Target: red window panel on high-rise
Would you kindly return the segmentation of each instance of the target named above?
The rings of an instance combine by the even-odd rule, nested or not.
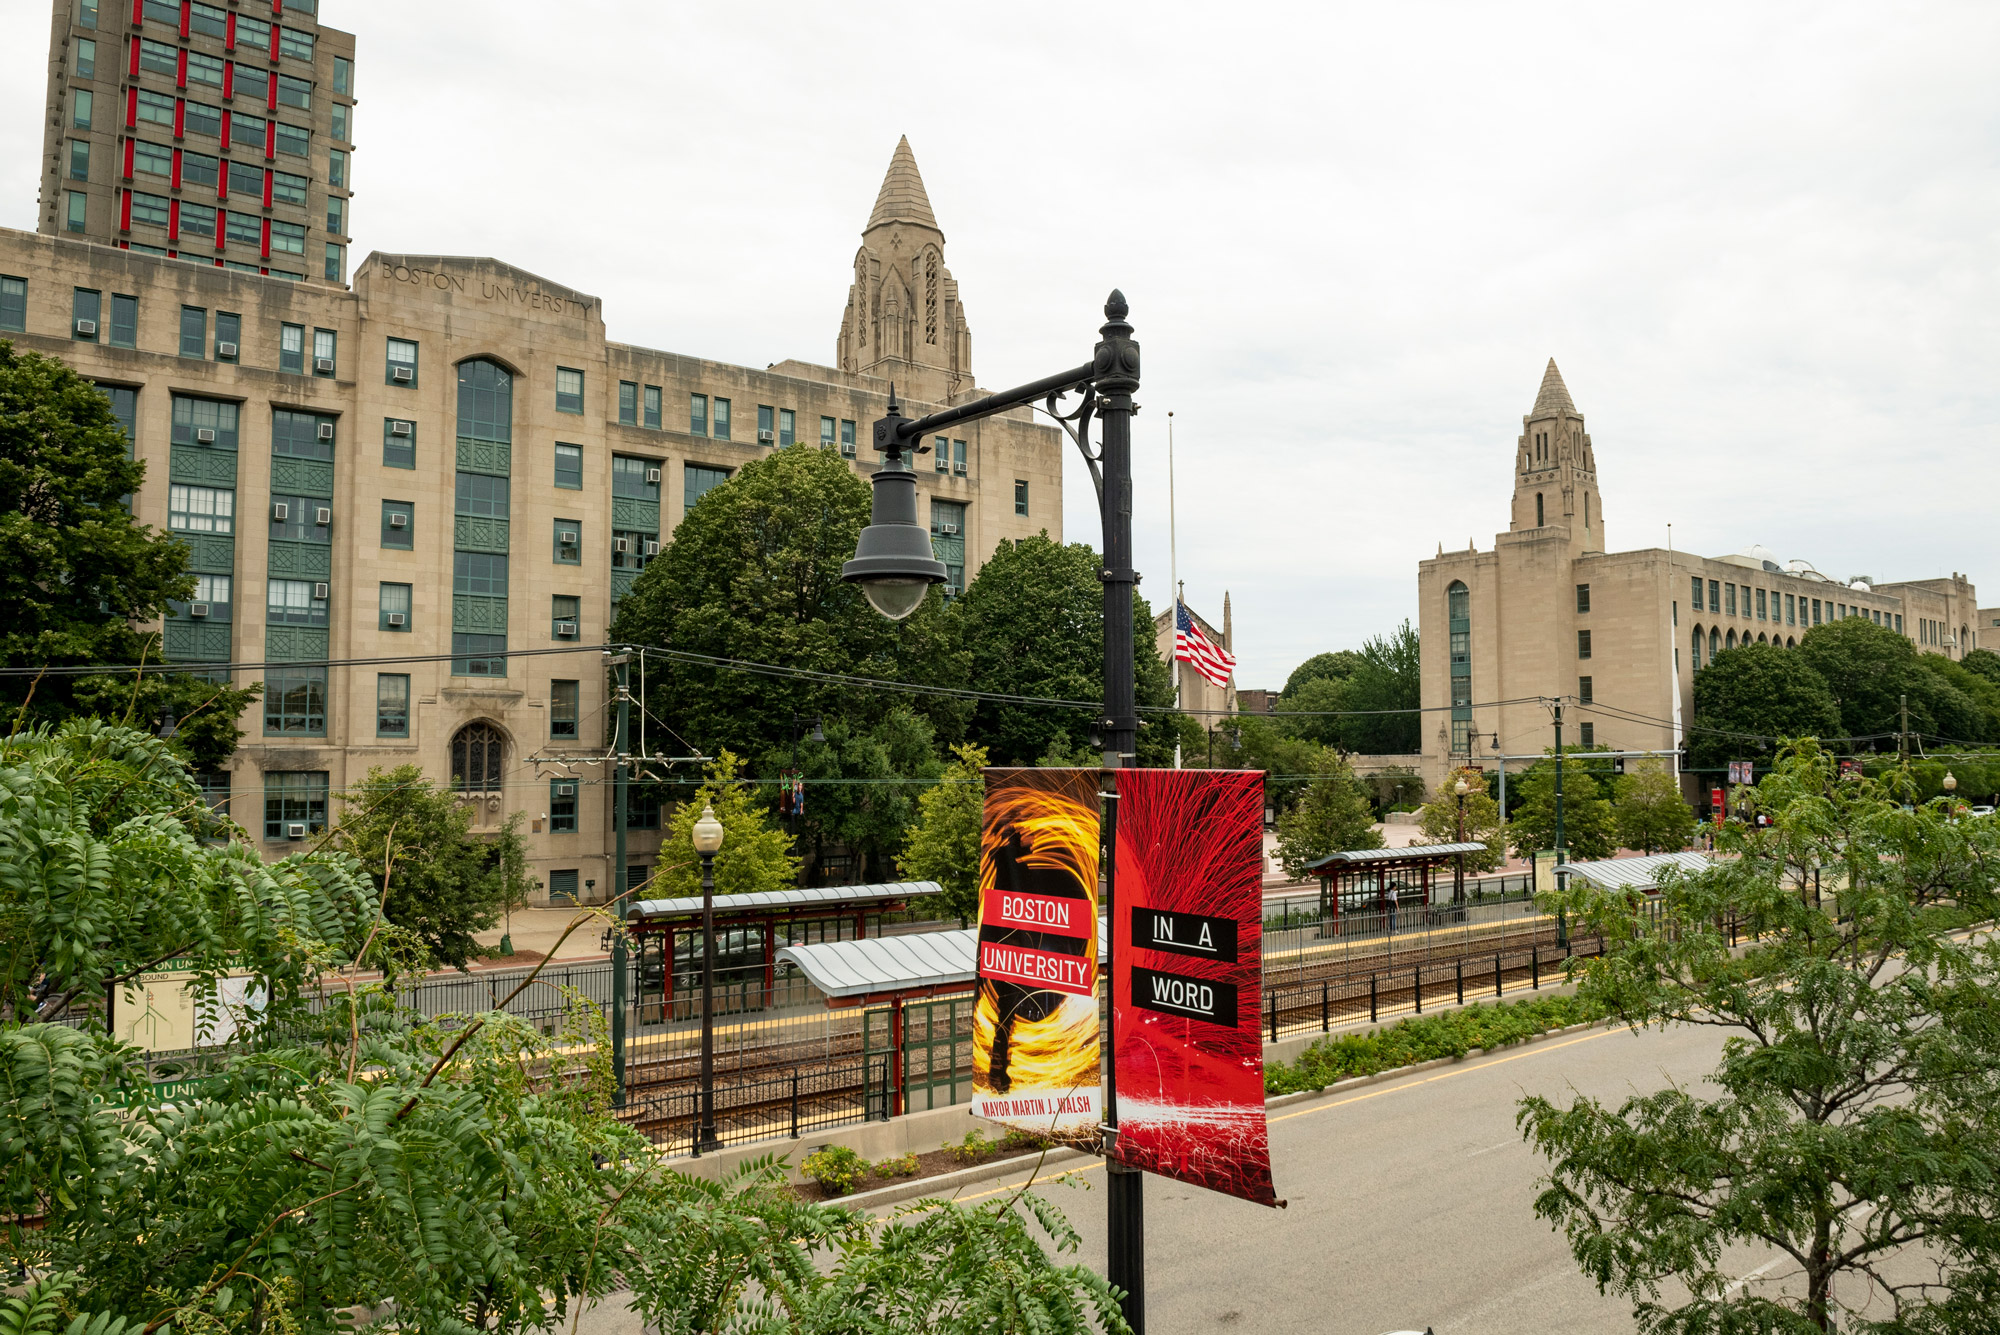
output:
[[[177,98],[175,104],[174,136],[177,140],[185,137],[185,100]]]
[[[126,120],[126,129],[136,129],[137,88],[133,87],[127,89]]]
[[[278,74],[273,70],[268,75],[266,94],[266,105],[268,110],[275,111],[277,107]]]
[[[187,82],[188,52],[184,49],[180,49],[177,54],[177,62],[176,87],[185,90]]]
[[[260,257],[267,260],[270,256],[271,222],[269,218],[262,219]]]
[[[176,191],[182,187],[183,150],[177,147],[173,150],[171,184]]]
[[[124,179],[129,181],[133,178],[135,162],[135,140],[128,135],[123,142],[123,155],[122,172]],[[176,169],[174,185],[178,186],[178,173]],[[176,168],[178,164],[178,151],[176,151]]]
[[[273,191],[274,181],[273,172],[267,168],[264,173],[264,183],[262,201],[263,208],[270,209],[273,205]]]
[[[120,230],[130,231],[131,223],[131,191],[121,189],[119,193],[120,203]]]
[[[234,51],[236,43],[237,14],[233,11],[227,14],[226,25],[225,48],[230,51]]]
[[[191,0],[182,0],[179,33],[181,39],[185,40],[191,35]]]
[[[266,134],[264,155],[268,161],[273,161],[275,157],[275,131],[278,123],[274,120],[266,120]],[[269,188],[267,183],[265,204],[269,207]]]
[[[222,153],[226,157],[230,149],[232,129],[232,113],[230,109],[225,108],[222,113],[221,120],[221,137]],[[224,167],[221,174],[226,178],[228,168]]]
[[[142,25],[144,20],[144,0],[133,0],[132,7],[132,24],[136,27]]]
[[[234,96],[234,85],[235,62],[225,62],[222,96],[226,102]],[[230,15],[231,30],[233,33],[234,14]]]
[[[178,240],[179,232],[181,202],[177,199],[169,201],[168,241],[173,242]]]
[[[227,214],[225,210],[217,208],[215,219],[215,250],[220,251],[225,250],[227,230]]]
[[[135,35],[128,38],[129,52],[128,69],[130,76],[137,77],[140,71],[140,48],[141,38]]]

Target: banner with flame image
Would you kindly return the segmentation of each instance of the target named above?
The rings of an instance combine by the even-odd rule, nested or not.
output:
[[[1275,1196],[1269,1153],[1260,1026],[1261,980],[1263,775],[1256,771],[1118,770],[1112,1005],[1118,1122],[1115,1156],[1134,1167],[1265,1205],[1283,1205]]]
[[[1094,1141],[1101,1116],[1097,893],[1100,853],[1098,778],[1096,769],[987,769],[980,863],[978,986],[973,1035],[975,1115],[1058,1138]]]

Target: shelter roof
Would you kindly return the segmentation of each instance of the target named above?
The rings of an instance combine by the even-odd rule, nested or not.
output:
[[[1414,864],[1442,857],[1488,852],[1488,845],[1477,842],[1414,845],[1399,849],[1366,849],[1335,852],[1308,864],[1306,870],[1316,875],[1328,875],[1345,866],[1372,866]]]
[[[978,929],[964,929],[796,945],[778,950],[775,962],[794,964],[831,1001],[884,997],[912,991],[970,987],[976,979]],[[1106,919],[1098,919],[1100,956],[1106,944]]]
[[[1670,867],[1689,873],[1699,872],[1714,864],[1709,853],[1685,851],[1630,858],[1589,861],[1566,864],[1564,870],[1569,876],[1581,878],[1606,889],[1654,890],[1662,873]]]
[[[942,893],[942,886],[934,880],[827,887],[812,887],[717,896],[714,901],[715,912],[735,916],[746,914],[794,914],[819,909],[843,909],[902,901]],[[646,920],[700,917],[703,901],[699,896],[641,900],[632,909],[632,915]]]

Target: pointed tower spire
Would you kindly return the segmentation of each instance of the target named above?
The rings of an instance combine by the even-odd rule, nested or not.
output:
[[[890,223],[901,221],[940,231],[906,136],[899,139],[865,231]]]
[[[1564,411],[1574,414],[1576,410],[1554,360],[1550,357],[1531,415],[1538,419]]]

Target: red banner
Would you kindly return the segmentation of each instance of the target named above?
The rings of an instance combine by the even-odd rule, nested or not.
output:
[[[1097,888],[1100,856],[1099,781],[1095,770],[1042,768],[987,770],[980,862],[978,989],[973,1024],[974,1114],[1045,1134],[1094,1143],[1101,1114]]]
[[[1270,1164],[1262,1069],[1261,975],[1263,775],[1257,772],[1119,770],[1114,931],[1113,1021],[1117,1077],[1118,1159],[1147,1171],[1266,1205],[1277,1205]]]

